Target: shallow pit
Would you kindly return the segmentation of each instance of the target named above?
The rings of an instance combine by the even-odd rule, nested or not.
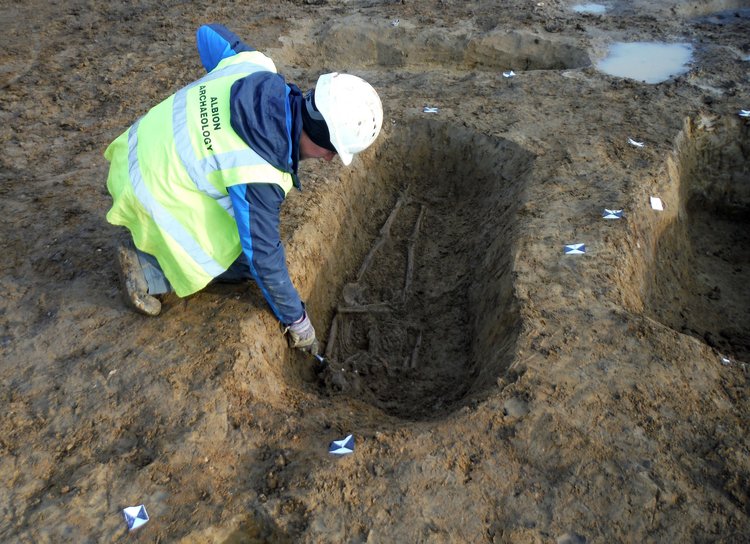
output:
[[[689,123],[678,139],[672,176],[678,192],[678,207],[675,219],[663,231],[656,243],[654,266],[646,291],[645,310],[653,318],[678,331],[701,339],[724,355],[737,360],[750,361],[750,264],[750,127],[737,119],[725,118],[708,127]]]
[[[677,16],[686,17],[691,17],[704,16],[727,11],[732,11],[748,7],[746,0],[693,0],[689,1],[684,1],[676,2],[669,10]],[[643,0],[645,5],[652,6],[653,2]],[[636,9],[641,7],[636,4]]]
[[[724,26],[745,23],[750,17],[750,7],[740,7],[733,9],[729,9],[703,16],[695,20],[698,22]]]
[[[299,36],[284,40],[287,45],[279,56],[288,64],[304,64],[310,58],[335,59],[337,68],[343,71],[370,68],[413,68],[493,70],[550,70],[580,68],[592,64],[588,54],[575,40],[558,35],[511,29],[494,29],[478,33],[475,28],[461,25],[450,28],[422,25],[412,20],[374,20],[358,14],[332,20],[315,31],[308,43],[302,44]]]
[[[338,299],[329,301],[334,312],[324,349],[329,363],[324,385],[330,393],[343,391],[394,416],[410,419],[436,418],[480,398],[494,385],[512,361],[520,320],[514,296],[512,269],[517,208],[522,204],[527,176],[533,163],[533,155],[509,141],[488,137],[456,125],[422,121],[394,130],[373,161],[361,170],[367,179],[354,180],[354,187],[367,183],[382,200],[363,209],[354,201],[350,206],[364,215],[351,221],[370,232],[359,233],[369,241],[353,270],[333,271],[331,275],[345,277]],[[349,253],[348,242],[330,249],[333,255]]]

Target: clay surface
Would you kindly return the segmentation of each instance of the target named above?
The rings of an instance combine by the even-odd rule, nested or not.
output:
[[[4,47],[0,49],[0,240],[0,542],[268,542],[429,543],[744,542],[750,532],[750,449],[748,383],[750,341],[750,125],[737,112],[750,109],[750,18],[744,2],[724,0],[607,2],[604,14],[576,13],[572,2],[403,0],[186,2],[30,2],[3,6]],[[293,191],[282,207],[282,232],[290,273],[305,301],[328,358],[327,367],[290,349],[255,285],[214,285],[188,299],[166,296],[158,319],[134,314],[121,300],[114,257],[122,232],[104,221],[108,208],[106,146],[149,108],[204,73],[193,40],[197,26],[221,21],[271,58],[287,79],[306,90],[321,73],[335,70],[362,75],[378,89],[386,112],[381,138],[351,165],[302,163],[302,192]],[[609,76],[594,68],[612,42],[692,43],[695,52],[688,72],[656,85]],[[121,510],[143,503],[152,520],[128,536]],[[340,459],[328,454],[328,444],[349,434],[355,437],[355,452]],[[563,247],[585,243],[584,255],[565,255]],[[619,220],[603,220],[604,209],[624,210]],[[662,199],[664,211],[651,209],[651,196]]]

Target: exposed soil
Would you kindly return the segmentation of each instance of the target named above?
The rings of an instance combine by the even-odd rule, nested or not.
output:
[[[750,9],[740,0],[606,2],[605,15],[578,14],[563,1],[451,2],[435,1],[211,2],[5,2],[0,14],[6,33],[0,56],[0,164],[3,258],[0,267],[0,541],[7,542],[474,542],[542,543],[625,542],[745,542],[750,534],[750,368],[750,124],[737,113],[750,108]],[[150,107],[201,74],[193,31],[204,22],[222,22],[273,58],[287,79],[307,89],[323,71],[340,70],[363,76],[379,90],[385,107],[384,130],[375,145],[346,168],[337,163],[302,165],[303,189],[284,203],[282,232],[291,276],[305,300],[329,360],[326,366],[289,349],[255,285],[214,285],[186,300],[168,295],[156,320],[131,313],[121,301],[113,255],[122,232],[107,223],[106,146]],[[695,46],[690,72],[656,85],[601,74],[594,65],[615,41],[675,41]],[[120,511],[144,503],[152,520],[129,535]],[[355,453],[339,458],[328,454],[328,443],[352,433]],[[563,246],[584,242],[584,255],[565,255]],[[603,220],[604,209],[623,209],[623,219]],[[650,196],[662,198],[664,211],[651,209]]]

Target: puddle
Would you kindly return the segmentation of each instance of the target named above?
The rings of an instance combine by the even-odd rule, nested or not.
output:
[[[579,4],[572,6],[572,10],[577,13],[586,14],[594,14],[599,15],[604,14],[607,10],[606,6],[600,4],[592,3],[587,3],[585,4]]]
[[[689,70],[688,63],[692,57],[692,45],[684,43],[670,44],[654,42],[639,42],[627,43],[619,42],[612,45],[606,58],[597,63],[597,69],[609,75],[628,78],[653,84],[667,80],[671,77],[685,73]]]

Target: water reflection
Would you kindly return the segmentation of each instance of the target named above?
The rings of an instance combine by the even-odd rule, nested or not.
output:
[[[607,9],[604,5],[593,3],[587,3],[585,4],[578,4],[573,6],[572,9],[575,12],[585,14],[601,14],[605,13]]]
[[[689,70],[688,63],[692,57],[692,45],[684,43],[670,44],[654,42],[642,42],[624,43],[620,42],[612,45],[608,56],[597,64],[597,68],[604,73],[615,76],[628,78],[649,83],[658,83],[671,77],[685,73]]]

